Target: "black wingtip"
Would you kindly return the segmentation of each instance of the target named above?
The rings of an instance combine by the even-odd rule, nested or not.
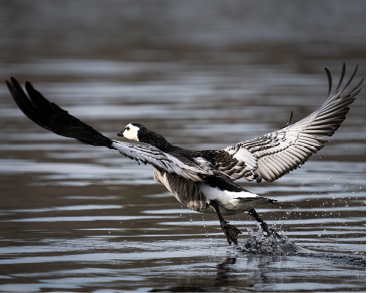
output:
[[[30,83],[32,82],[26,81],[25,84],[25,86],[27,90],[30,89],[34,90],[34,88],[32,84]]]
[[[345,91],[345,90],[349,85],[352,81],[356,74],[358,69],[358,64],[357,64],[355,69],[352,75],[348,81],[347,83],[342,90],[342,92]],[[362,78],[362,82],[361,80],[360,82],[356,87],[355,85],[355,89],[357,87],[362,83],[363,79]]]
[[[291,113],[289,120],[287,124],[289,125],[292,121],[293,116],[294,114],[292,110]]]
[[[18,85],[19,85],[19,83],[17,79],[13,77],[10,77],[11,82],[13,86]]]
[[[40,92],[35,89],[30,82],[26,82],[25,85],[28,96],[18,82],[14,77],[10,77],[11,82],[6,81],[8,87],[15,101],[24,114],[34,122],[42,127],[59,135],[73,138],[83,143],[90,144],[96,146],[105,146],[112,149],[112,140],[102,134],[73,116],[63,109],[46,99]]]
[[[280,130],[285,128],[289,126],[290,125],[294,114],[292,110],[291,113],[291,114],[289,119],[287,123],[285,124],[287,125],[285,125],[278,130]]]
[[[9,88],[10,91],[12,87],[11,81],[10,83],[8,80],[5,80],[6,83],[8,88]]]
[[[329,84],[328,97],[331,95],[332,87],[332,76],[330,72],[327,68],[324,68],[326,72]]]
[[[340,79],[338,84],[334,92],[335,94],[338,93],[339,90],[344,79],[346,72],[346,65],[344,61],[342,68],[342,71]]]
[[[10,77],[10,81],[7,80],[5,81],[9,89],[13,88],[14,86],[15,81],[17,83],[18,83],[14,77]]]

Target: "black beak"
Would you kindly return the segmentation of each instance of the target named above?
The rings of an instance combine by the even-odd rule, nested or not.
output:
[[[117,136],[122,137],[123,137],[123,131],[120,131],[117,135]]]

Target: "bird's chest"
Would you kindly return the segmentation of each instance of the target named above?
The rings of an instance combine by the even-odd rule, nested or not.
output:
[[[172,175],[166,172],[155,169],[154,172],[154,179],[164,185],[175,197],[179,202],[190,209],[200,212],[206,212],[205,210],[210,208],[209,203],[206,198],[204,194],[200,189],[197,183],[182,177]]]

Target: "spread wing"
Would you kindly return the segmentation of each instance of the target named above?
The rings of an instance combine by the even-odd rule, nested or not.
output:
[[[112,147],[117,150],[123,155],[142,163],[147,164],[147,163],[153,165],[157,169],[166,171],[167,173],[177,175],[193,181],[195,182],[199,181],[203,182],[203,178],[208,175],[213,175],[212,171],[205,169],[196,164],[188,164],[182,162],[178,159],[166,153],[151,145],[134,144],[126,142],[113,140],[112,143]]]
[[[288,124],[279,130],[264,135],[254,139],[240,142],[226,148],[211,155],[217,169],[227,174],[233,179],[238,179],[243,178],[249,181],[256,180],[259,182],[263,180],[269,181],[273,181],[294,170],[304,164],[312,154],[317,152],[324,146],[327,141],[324,137],[333,135],[345,119],[349,109],[349,105],[353,102],[360,91],[359,87],[365,79],[361,79],[359,83],[345,92],[346,89],[353,79],[357,71],[358,65],[353,74],[345,86],[340,88],[345,75],[345,64],[344,64],[340,81],[336,89],[332,93],[332,78],[328,69],[325,69],[329,80],[329,89],[328,98],[320,108],[305,118],[291,125]]]
[[[135,144],[113,140],[103,135],[90,126],[71,115],[65,110],[47,100],[44,96],[32,87],[31,83],[27,82],[25,86],[28,94],[28,97],[15,78],[11,78],[11,82],[6,81],[8,87],[15,101],[24,114],[37,124],[44,128],[62,136],[73,138],[82,143],[98,146],[104,146],[109,148],[118,150],[121,154],[137,161],[145,164],[149,163],[158,169],[195,181],[203,181],[199,175],[212,175],[212,172],[208,171],[197,165],[183,163],[175,157],[163,152],[157,148],[151,145],[147,145]]]

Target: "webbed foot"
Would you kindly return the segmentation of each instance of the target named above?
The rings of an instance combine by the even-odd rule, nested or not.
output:
[[[237,238],[238,235],[243,233],[239,230],[239,229],[232,225],[228,224],[228,222],[224,221],[221,222],[221,227],[225,234],[227,238],[227,240],[230,246],[232,243],[232,242],[236,245],[238,245]]]
[[[249,211],[249,215],[253,216],[258,222],[261,226],[264,232],[267,233],[268,236],[273,236],[278,238],[281,239],[281,236],[274,230],[268,227],[267,223],[262,220],[255,210],[256,209],[253,209]]]
[[[237,238],[238,235],[243,233],[239,230],[239,229],[232,225],[231,225],[226,221],[224,219],[222,215],[220,210],[218,201],[214,200],[211,200],[211,204],[212,206],[215,210],[219,218],[219,219],[221,226],[221,227],[227,238],[227,240],[230,246],[233,242],[236,245],[238,245]]]

